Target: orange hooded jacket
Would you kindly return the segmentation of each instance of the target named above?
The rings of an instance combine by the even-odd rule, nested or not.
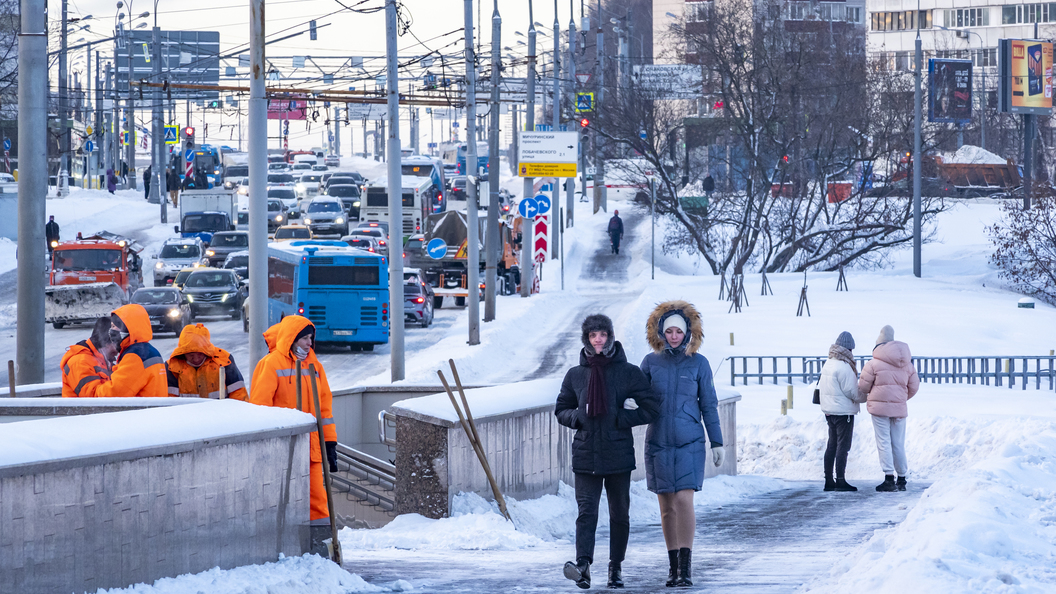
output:
[[[104,356],[100,353],[90,339],[86,339],[70,347],[64,355],[60,364],[62,375],[62,397],[93,397],[97,388],[110,378],[111,366]]]
[[[227,398],[246,401],[248,396],[241,374],[229,353],[211,343],[209,330],[201,324],[183,327],[178,345],[168,361],[167,372],[168,395],[176,397],[197,397],[218,399],[220,394],[219,385],[219,369],[224,367]],[[196,368],[187,362],[185,355],[191,353],[203,353],[207,358],[203,364]]]
[[[317,381],[323,427],[324,441],[337,442],[336,428],[332,412],[332,394],[322,366],[312,349],[301,363],[301,396],[299,404],[296,385],[297,360],[292,353],[293,344],[298,334],[307,327],[313,326],[307,318],[294,315],[287,316],[266,331],[263,335],[269,347],[269,354],[260,360],[255,369],[251,380],[250,403],[261,405],[288,408],[297,408],[314,416],[315,411],[311,387],[311,379],[308,375],[308,365],[313,363],[318,376]],[[313,524],[322,524],[323,519],[329,518],[322,466],[322,456],[317,433],[313,432],[310,439],[310,473],[311,519]]]
[[[130,333],[121,342],[119,346],[121,350],[109,381],[103,383],[95,389],[95,397],[168,397],[164,360],[159,352],[149,342],[152,338],[152,331],[149,316],[143,306],[136,304],[129,304],[114,310],[112,314],[120,319]]]

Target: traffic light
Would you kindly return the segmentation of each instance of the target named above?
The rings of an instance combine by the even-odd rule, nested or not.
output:
[[[588,118],[581,118],[579,122],[581,127],[581,128],[585,128],[589,126],[590,122]]]
[[[220,108],[221,104],[222,103],[218,100],[210,100],[208,103],[208,108],[212,109],[216,109]]]
[[[184,128],[184,132],[185,144],[186,148],[190,149],[194,148],[195,138],[194,139],[195,131],[195,127],[189,126]]]

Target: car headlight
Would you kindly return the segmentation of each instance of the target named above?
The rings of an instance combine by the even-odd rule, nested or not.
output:
[[[280,222],[283,220],[283,216],[281,214],[276,216],[275,218],[276,222]]]
[[[309,225],[312,223],[311,219],[305,218],[304,220],[304,224]]]
[[[352,204],[353,207],[359,207],[360,205],[360,201],[354,201]]]
[[[334,219],[334,224],[340,224],[344,223],[344,219],[342,217],[338,217]]]
[[[206,252],[206,256],[212,257],[216,255],[214,250],[207,250]]]
[[[51,247],[54,248],[58,246],[58,241],[53,240],[53,241],[50,242]]]
[[[171,318],[176,318],[180,317],[181,313],[179,309],[173,309],[168,312],[167,316]]]
[[[221,302],[226,302],[231,295],[227,293],[226,293],[221,296]]]
[[[189,294],[185,296],[187,297],[186,298],[189,303],[193,303],[194,301],[194,296]]]
[[[163,269],[164,267],[164,263],[160,261],[155,264],[156,269]]]
[[[295,187],[297,191],[303,191],[306,189],[303,183],[297,183]]]
[[[200,264],[199,262],[195,262],[193,265],[193,268],[197,268],[201,265]]]

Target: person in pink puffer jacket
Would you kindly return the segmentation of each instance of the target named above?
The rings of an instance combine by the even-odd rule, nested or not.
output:
[[[919,380],[908,345],[894,340],[894,329],[886,324],[881,330],[872,354],[873,358],[865,364],[858,382],[859,395],[866,395],[867,410],[872,416],[880,463],[886,478],[875,490],[882,492],[905,491],[908,466],[904,447],[906,420],[908,413],[907,401],[918,392]]]

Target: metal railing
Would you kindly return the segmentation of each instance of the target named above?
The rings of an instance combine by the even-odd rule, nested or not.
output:
[[[971,356],[949,357],[913,357],[913,363],[921,382],[934,383],[957,383],[1014,387],[1018,386],[1025,390],[1030,384],[1036,389],[1056,390],[1056,355],[1042,356]],[[760,384],[767,382],[774,384],[783,383],[792,384],[794,379],[811,384],[819,379],[822,366],[828,358],[815,356],[732,356],[727,358],[730,365],[730,385],[748,385],[749,381]],[[872,356],[857,356],[855,360],[860,371]]]
[[[386,511],[394,511],[395,505],[393,494],[395,482],[395,467],[389,463],[339,443],[337,447],[338,456],[337,463],[340,472],[331,475],[339,492],[345,491],[367,504],[378,507]]]

